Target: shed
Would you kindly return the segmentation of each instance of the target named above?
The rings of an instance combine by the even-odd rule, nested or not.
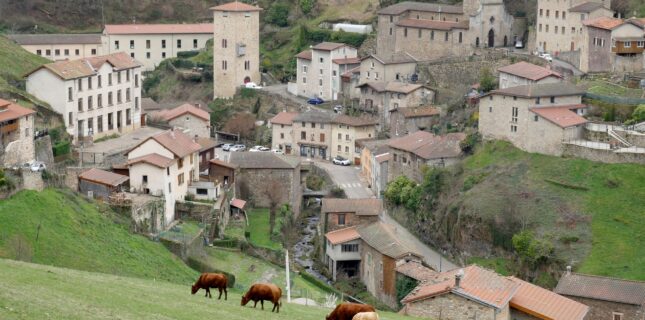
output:
[[[111,172],[95,168],[90,169],[79,175],[79,190],[82,194],[101,199],[106,199],[115,192],[119,192],[128,187],[129,177]]]

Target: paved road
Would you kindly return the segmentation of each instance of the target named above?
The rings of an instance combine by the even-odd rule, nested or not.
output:
[[[391,217],[385,212],[380,218],[383,222],[391,227],[397,238],[407,246],[424,257],[425,263],[431,266],[436,270],[447,271],[458,267],[457,265],[449,261],[436,251],[420,241],[404,227]],[[371,198],[375,197],[371,190],[366,187],[367,183],[360,175],[360,167],[354,166],[346,167],[334,165],[328,162],[316,161],[316,165],[326,170],[329,174],[333,182],[343,188],[350,199]]]

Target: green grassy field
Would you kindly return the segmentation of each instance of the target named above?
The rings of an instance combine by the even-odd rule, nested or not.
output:
[[[247,214],[249,221],[249,226],[245,229],[250,232],[250,242],[257,245],[273,249],[281,249],[283,245],[270,239],[269,232],[269,211],[265,208],[260,208],[258,209],[253,209],[248,211]],[[280,225],[278,217],[276,219],[276,224],[274,232],[279,229]]]
[[[645,195],[645,167],[637,164],[607,164],[578,159],[569,159],[523,152],[504,142],[486,143],[476,154],[465,161],[464,176],[481,177],[479,183],[463,195],[464,207],[484,217],[498,215],[505,210],[513,210],[515,214],[523,216],[528,226],[536,231],[539,236],[550,240],[555,244],[556,254],[564,263],[573,264],[579,272],[641,280],[645,280]],[[588,190],[578,190],[551,183],[546,180],[585,188]],[[504,266],[493,260],[492,265]],[[566,243],[566,239],[574,239],[573,243]]]
[[[321,320],[331,310],[324,308],[288,304],[283,295],[283,305],[279,314],[269,312],[273,304],[265,302],[265,310],[254,309],[248,305],[244,307],[240,306],[240,291],[230,289],[227,301],[203,298],[203,290],[194,295],[190,295],[190,283],[181,284],[116,276],[27,263],[0,258],[0,319],[216,319],[239,320],[257,319],[276,320],[287,319],[292,320]],[[382,320],[399,320],[412,318],[390,313],[379,313]]]
[[[198,273],[184,264],[162,245],[151,241],[142,236],[131,234],[125,227],[114,222],[115,218],[113,212],[88,201],[68,191],[61,191],[47,189],[42,192],[23,191],[6,200],[0,201],[0,257],[11,258],[19,258],[41,264],[52,265],[82,270],[153,279],[160,279],[181,283],[187,283],[194,280]]]

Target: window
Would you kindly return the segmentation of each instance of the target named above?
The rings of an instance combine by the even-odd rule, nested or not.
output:
[[[342,244],[341,247],[341,251],[344,252],[357,252],[359,251],[359,247],[358,244]]]
[[[301,131],[301,140],[306,140],[306,133],[305,131]]]
[[[42,50],[37,50],[36,53],[37,55],[41,56],[42,54]]]
[[[68,101],[73,101],[73,91],[72,87],[68,87]]]
[[[64,51],[64,55],[67,56],[69,56],[69,49],[65,49]]]
[[[182,173],[177,176],[178,180],[178,185],[183,185],[184,181],[184,173]]]
[[[511,132],[517,132],[517,126],[515,125],[511,125]]]
[[[181,48],[182,47],[181,40],[182,39],[177,39],[177,48]]]
[[[78,111],[81,112],[83,111],[83,98],[79,98],[78,101]]]
[[[512,107],[512,118],[511,120],[513,123],[517,123],[518,121],[518,111],[519,111],[517,107]]]
[[[134,49],[135,47],[135,45],[134,40],[130,40],[130,49]]]
[[[337,217],[337,224],[343,226],[341,225],[345,225],[346,221],[345,222],[346,215],[344,214],[338,214]]]
[[[555,97],[550,97],[550,103],[553,103],[551,104],[555,103]]]
[[[164,50],[166,47],[166,40],[161,40],[161,46]]]
[[[193,39],[193,48],[198,48],[198,41],[197,39]]]
[[[226,39],[222,39],[221,43],[222,47],[223,48],[227,48],[227,41]]]

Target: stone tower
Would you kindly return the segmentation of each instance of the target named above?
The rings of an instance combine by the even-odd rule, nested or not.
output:
[[[214,18],[213,57],[213,66],[214,98],[230,98],[234,96],[236,88],[248,82],[260,83],[259,32],[259,15],[261,8],[235,1],[211,8]]]

